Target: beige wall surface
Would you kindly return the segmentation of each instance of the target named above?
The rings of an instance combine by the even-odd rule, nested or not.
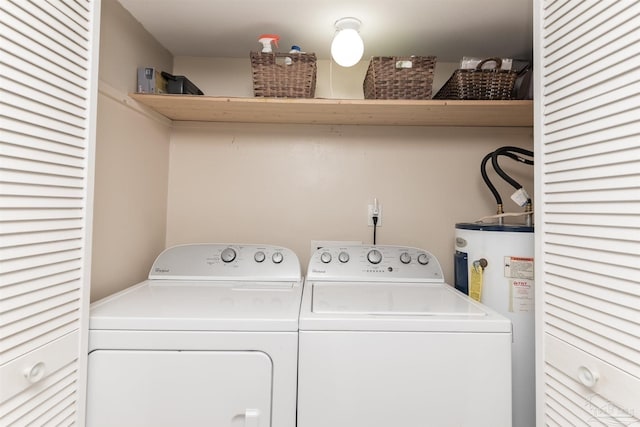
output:
[[[98,138],[96,152],[96,172],[95,187],[91,300],[94,301],[145,279],[154,259],[164,247],[165,239],[170,127],[165,123],[153,120],[140,113],[135,112],[103,94],[98,100]]]
[[[474,220],[495,213],[495,202],[481,179],[479,168],[484,155],[503,145],[514,145],[532,149],[532,128],[464,128],[284,125],[181,123],[174,125],[171,143],[169,196],[167,226],[167,245],[195,242],[266,243],[279,244],[293,249],[300,256],[304,271],[309,258],[311,240],[349,240],[371,243],[373,229],[367,226],[367,204],[377,197],[383,208],[382,226],[378,231],[378,243],[417,246],[431,251],[441,261],[447,280],[453,280],[452,255],[455,223]],[[533,168],[506,159],[500,163],[532,193]],[[523,211],[508,198],[514,190],[496,179],[508,210]]]
[[[96,300],[145,279],[155,257],[164,247],[165,240],[170,130],[170,122],[145,113],[143,109],[136,109],[126,102],[126,93],[136,90],[136,70],[139,65],[151,65],[172,70],[172,56],[161,46],[114,0],[102,0],[102,9],[97,134],[92,261],[91,301]]]
[[[135,92],[137,87],[137,68],[142,66],[147,67],[151,66],[166,71],[171,71],[173,67],[173,58],[170,52],[158,43],[140,24],[128,11],[123,8],[117,0],[102,0],[101,7],[100,59],[99,68],[99,80],[124,93]]]

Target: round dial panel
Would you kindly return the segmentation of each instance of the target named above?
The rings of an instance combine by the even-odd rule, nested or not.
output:
[[[232,248],[228,247],[223,250],[221,254],[221,258],[223,262],[228,263],[234,261],[237,255],[235,250]]]
[[[372,250],[367,253],[367,258],[370,263],[375,264],[379,264],[382,260],[382,256],[381,252],[375,249]]]
[[[427,265],[429,262],[429,257],[425,254],[423,253],[418,256],[418,262],[422,265]]]
[[[282,262],[284,258],[282,253],[280,252],[275,252],[272,256],[272,261],[276,264],[278,264]]]

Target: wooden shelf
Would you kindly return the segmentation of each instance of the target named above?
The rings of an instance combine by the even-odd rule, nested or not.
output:
[[[130,94],[130,97],[174,121],[201,121],[224,122],[312,124],[339,125],[390,125],[413,126],[466,126],[533,127],[533,102],[529,100],[523,101],[485,101],[419,100],[351,100],[272,98],[239,98],[179,95]]]

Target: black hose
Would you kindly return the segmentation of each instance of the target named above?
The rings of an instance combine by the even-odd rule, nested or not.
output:
[[[498,163],[498,156],[505,156],[517,161],[530,165],[534,164],[533,160],[522,157],[518,154],[533,158],[534,154],[532,151],[513,146],[505,146],[497,149],[493,152],[486,155],[481,162],[481,173],[483,180],[493,195],[498,206],[502,206],[502,199],[498,191],[489,178],[486,169],[486,165],[491,158],[492,162],[492,165],[497,174],[517,190],[521,189],[523,187],[518,182],[505,173]],[[532,201],[528,198],[528,204]]]
[[[505,146],[494,151],[491,156],[492,161],[492,165],[497,173],[507,182],[517,190],[521,189],[522,185],[520,184],[506,173],[503,170],[498,163],[499,156],[506,156],[526,164],[533,165],[533,160],[525,159],[512,153],[516,152],[533,158],[533,152],[517,147]]]
[[[534,154],[532,151],[518,147],[512,146],[503,146],[494,151],[494,153],[502,153],[507,152],[513,155],[513,152],[521,154],[525,156],[533,158]],[[514,159],[527,164],[533,165],[533,160],[520,157],[521,156],[514,155]]]
[[[493,152],[486,155],[483,159],[481,163],[481,167],[480,169],[482,178],[487,186],[490,190],[494,197],[498,206],[502,205],[502,199],[499,193],[488,177],[486,169],[486,165],[489,159],[491,159],[493,155]]]

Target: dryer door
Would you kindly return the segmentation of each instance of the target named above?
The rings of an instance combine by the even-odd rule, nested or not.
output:
[[[87,406],[87,427],[94,427],[134,427],[193,426],[270,427],[272,391],[272,363],[268,355],[257,351],[166,351],[144,350],[96,350],[89,354]]]

